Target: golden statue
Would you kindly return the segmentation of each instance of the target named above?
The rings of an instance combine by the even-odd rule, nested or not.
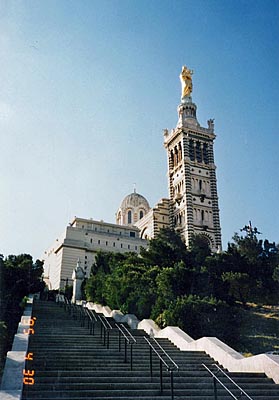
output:
[[[192,91],[192,78],[193,70],[188,69],[186,66],[183,66],[182,69],[180,76],[181,83],[182,87],[182,98],[190,96]]]

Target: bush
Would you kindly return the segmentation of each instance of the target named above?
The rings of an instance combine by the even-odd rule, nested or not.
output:
[[[232,346],[234,345],[239,338],[240,315],[236,308],[230,306],[224,302],[211,297],[207,297],[201,298],[195,295],[189,295],[180,297],[173,301],[167,309],[158,317],[156,321],[160,326],[177,325],[188,334],[195,339],[205,336],[214,336]]]
[[[6,350],[7,352],[7,327],[4,321],[0,321],[0,375],[1,375],[4,365]]]

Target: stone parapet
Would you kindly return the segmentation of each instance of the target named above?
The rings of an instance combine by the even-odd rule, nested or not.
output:
[[[24,329],[29,329],[30,325],[30,318],[32,314],[33,301],[33,297],[30,296],[27,302],[26,307],[18,327],[17,333],[14,337],[13,345],[12,350],[8,352],[5,364],[2,380],[0,395],[1,400],[20,400],[23,387],[23,370],[25,366],[25,358],[28,350],[29,334],[24,333]]]
[[[149,319],[145,319],[138,323],[138,329],[141,329],[145,331],[148,335],[156,337],[160,331],[160,329],[156,323],[153,320]]]
[[[215,337],[205,337],[195,340],[178,327],[173,326],[169,326],[161,330],[156,323],[150,319],[145,319],[139,322],[136,316],[131,314],[125,315],[120,319],[119,310],[111,310],[110,308],[95,304],[93,308],[93,303],[86,303],[89,305],[98,312],[102,312],[103,308],[109,316],[114,318],[118,322],[127,322],[130,327],[144,330],[148,335],[160,338],[167,338],[182,351],[204,351],[218,363],[231,372],[253,372],[264,373],[276,383],[279,384],[279,355],[267,354],[262,354],[249,357],[245,357],[238,352]]]

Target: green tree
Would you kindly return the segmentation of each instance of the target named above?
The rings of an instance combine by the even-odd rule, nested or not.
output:
[[[191,238],[190,245],[190,259],[193,266],[198,267],[202,266],[204,263],[207,257],[211,255],[211,251],[210,246],[208,241],[204,236],[200,235],[195,235]]]
[[[257,238],[258,230],[256,233],[252,230],[249,229],[245,237],[235,234],[233,238],[233,243],[230,243],[228,249],[228,253],[233,256],[234,264],[231,270],[233,272],[238,272],[242,274],[247,274],[249,278],[249,283],[250,291],[248,300],[257,302],[278,303],[278,292],[279,288],[278,283],[275,278],[276,276],[275,270],[279,264],[279,250],[275,243],[271,243],[267,239],[263,241]],[[247,282],[245,284],[247,287]]]
[[[240,320],[240,316],[236,309],[223,302],[212,297],[208,297],[202,298],[195,295],[177,297],[164,312],[158,317],[157,322],[162,326],[174,325],[178,326],[188,334],[195,339],[205,336],[216,336],[221,340],[225,340],[229,345],[233,345],[239,338],[239,332],[238,328]]]
[[[149,265],[157,265],[160,267],[172,267],[176,263],[182,260],[186,260],[188,253],[185,245],[180,236],[173,230],[168,228],[165,228],[160,230],[158,234],[155,238],[150,240],[149,244],[148,249],[142,249],[140,254],[145,263]]]
[[[2,321],[1,326],[1,332],[6,336],[1,338],[4,344],[2,348],[4,348],[6,352],[11,346],[14,334],[16,330],[22,311],[22,299],[29,294],[42,291],[44,287],[44,284],[42,280],[43,268],[43,264],[39,259],[34,263],[31,255],[27,254],[22,254],[20,255],[10,255],[6,258],[0,257],[0,283],[1,317]]]
[[[222,274],[222,279],[223,281],[228,283],[229,285],[229,295],[238,301],[239,301],[244,305],[246,304],[250,297],[251,287],[251,279],[250,281],[249,276],[247,273],[235,272],[226,272]]]

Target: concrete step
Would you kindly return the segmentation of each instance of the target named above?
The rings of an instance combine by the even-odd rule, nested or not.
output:
[[[35,385],[25,385],[22,400],[56,400],[60,399],[77,400],[89,399],[100,400],[170,400],[170,373],[163,368],[163,393],[160,393],[160,384],[159,361],[153,354],[153,378],[150,377],[150,350],[144,338],[145,332],[136,330],[130,330],[138,342],[133,347],[133,371],[130,366],[130,348],[127,349],[127,363],[124,363],[124,350],[123,341],[121,352],[118,351],[119,335],[117,328],[113,328],[110,332],[109,349],[103,345],[103,337],[100,336],[101,326],[99,322],[95,324],[95,335],[91,335],[86,325],[81,327],[82,323],[56,304],[48,302],[35,302],[34,308],[37,318],[35,326],[35,334],[30,337],[29,351],[33,351],[34,357],[32,365],[34,372]],[[214,400],[212,379],[206,370],[202,367],[202,363],[210,367],[215,362],[203,352],[191,352],[180,351],[167,339],[158,339],[160,344],[180,367],[180,371],[174,374],[174,382],[175,400]],[[266,378],[264,374],[245,374],[235,373],[229,375],[256,400],[279,400],[279,392],[278,385],[274,385],[271,380]],[[222,388],[218,386],[218,400],[232,400]],[[222,378],[229,388],[233,388],[231,383]],[[110,318],[110,323],[114,327],[116,323]]]
[[[107,389],[86,390],[82,389],[78,390],[69,390],[65,389],[59,392],[59,397],[68,399],[77,398],[94,398],[98,397],[101,398],[109,396],[118,399],[123,397],[130,397],[130,399],[145,399],[145,397],[153,397],[160,396],[160,389],[149,389],[135,388],[134,390],[128,389],[117,389],[113,390],[108,383]],[[201,400],[208,396],[212,400],[214,399],[213,387],[209,389],[195,388],[189,389],[175,389],[175,398],[194,398],[199,397]],[[57,393],[56,388],[53,391],[37,390],[33,392],[30,390],[27,397],[34,399],[39,399],[42,397],[52,399],[53,394]],[[271,396],[277,396],[277,400],[279,395],[275,393],[263,391],[257,395],[266,400]],[[232,399],[231,396],[228,396],[224,389],[218,389],[218,400],[225,398]],[[170,396],[170,390],[166,388],[163,392],[166,395]],[[254,392],[250,392],[249,395],[256,399]]]

